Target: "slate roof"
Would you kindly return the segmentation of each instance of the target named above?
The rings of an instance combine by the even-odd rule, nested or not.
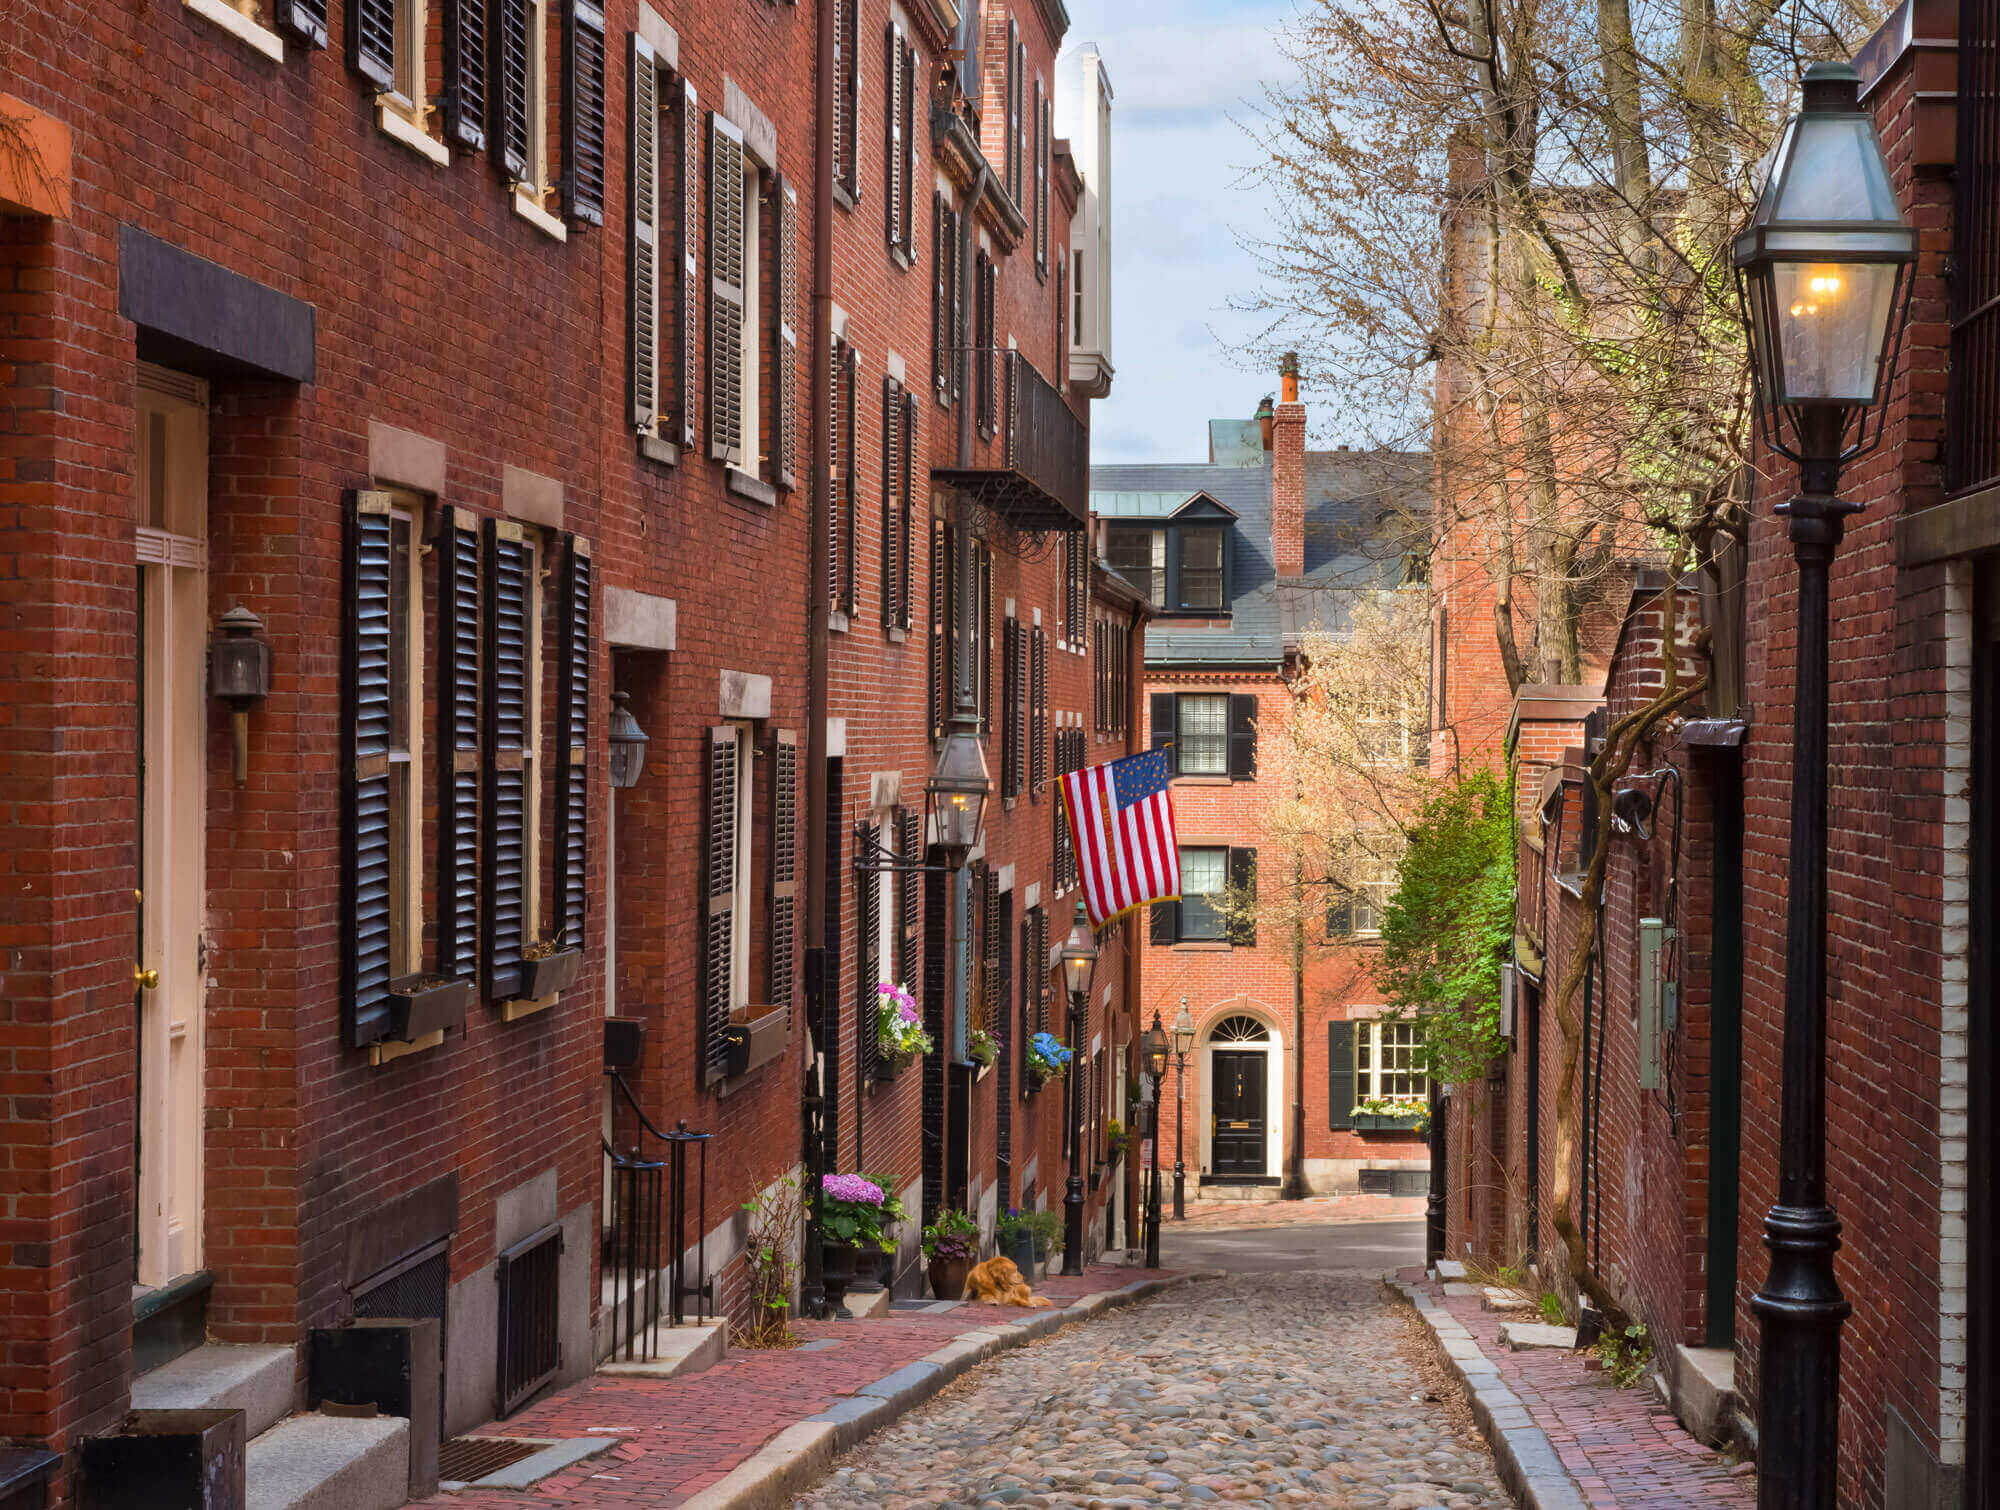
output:
[[[1257,465],[1243,465],[1244,452],[1233,451],[1230,464],[1143,464],[1091,468],[1092,510],[1112,518],[1165,520],[1191,495],[1204,491],[1238,516],[1234,526],[1230,628],[1177,627],[1174,618],[1157,618],[1147,625],[1146,658],[1148,666],[1225,669],[1277,669],[1288,647],[1313,623],[1338,630],[1355,592],[1392,589],[1404,580],[1406,554],[1423,542],[1411,539],[1413,519],[1419,536],[1428,513],[1431,463],[1427,453],[1368,451],[1314,451],[1306,453],[1305,575],[1280,583],[1274,573],[1271,538],[1271,464],[1267,453]]]

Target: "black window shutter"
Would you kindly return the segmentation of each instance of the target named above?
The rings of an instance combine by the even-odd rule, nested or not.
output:
[[[561,191],[565,215],[573,221],[601,227],[604,213],[608,66],[605,21],[602,11],[588,0],[568,0],[564,12],[564,51],[562,112],[563,160]]]
[[[933,272],[931,342],[933,357],[932,380],[939,400],[947,400],[947,349],[951,342],[947,330],[949,297],[948,288],[948,253],[945,244],[945,212],[942,191],[934,189],[932,222],[933,242]]]
[[[1328,902],[1326,917],[1326,931],[1329,941],[1345,938],[1352,934],[1352,902],[1350,898],[1344,896]]]
[[[558,703],[555,757],[552,768],[555,797],[554,942],[558,950],[584,948],[588,858],[588,738],[593,644],[591,631],[593,567],[588,540],[572,535],[566,537],[558,616]]]
[[[913,521],[916,493],[916,466],[915,455],[918,442],[918,404],[914,395],[905,389],[902,394],[901,430],[899,452],[901,465],[898,558],[900,569],[898,583],[897,626],[907,631],[912,627],[913,579]]]
[[[1002,629],[1002,689],[1001,796],[1009,799],[1017,797],[1021,789],[1021,766],[1020,681],[1018,657],[1020,630],[1018,620],[1011,615],[1004,618]]]
[[[878,1055],[879,984],[883,981],[879,942],[881,876],[870,872],[860,875],[856,896],[856,949],[855,994],[857,1035],[856,1061],[862,1086],[872,1083]],[[857,840],[858,853],[866,854],[874,851],[880,832],[874,824],[863,825]]]
[[[704,814],[700,857],[705,901],[701,955],[701,1001],[698,1058],[704,1084],[717,1084],[726,1074],[734,957],[734,903],[738,821],[738,734],[733,726],[722,725],[710,727],[706,754]]]
[[[977,670],[979,678],[979,708],[982,737],[991,729],[992,676],[991,671],[993,638],[992,627],[991,551],[984,545],[976,546],[978,607],[979,659]]]
[[[396,87],[395,66],[395,0],[348,0],[346,36],[349,66],[366,81],[380,90],[391,91]]]
[[[699,392],[697,380],[697,356],[704,305],[700,297],[697,250],[700,200],[700,113],[694,85],[683,80],[673,89],[672,100],[679,159],[678,186],[679,206],[672,245],[676,259],[676,312],[678,353],[676,359],[677,411],[670,434],[682,449],[695,446],[698,432]]]
[[[487,52],[487,0],[446,0],[444,15],[442,106],[446,137],[470,151],[482,151],[486,143],[488,57]]]
[[[798,747],[796,732],[781,729],[776,733],[773,759],[770,834],[770,894],[767,950],[768,1002],[774,1008],[782,1006],[789,1013],[793,1005],[795,972],[797,912],[797,863]]]
[[[797,377],[798,361],[799,206],[796,188],[781,174],[775,174],[772,191],[778,249],[776,307],[773,312],[775,379],[772,386],[774,417],[771,451],[777,487],[789,490],[796,486],[800,426]]]
[[[949,629],[945,610],[948,587],[944,523],[933,519],[930,536],[929,593],[930,648],[928,687],[928,708],[931,739],[934,743],[943,737],[949,699]]]
[[[842,595],[846,532],[843,521],[846,477],[852,462],[845,445],[847,433],[843,412],[850,396],[844,391],[847,369],[843,354],[846,344],[836,335],[829,346],[826,458],[829,502],[827,556],[829,606],[834,613],[847,611]]]
[[[1028,774],[1031,796],[1038,799],[1045,782],[1048,756],[1048,719],[1046,665],[1046,634],[1037,624],[1031,631],[1029,680],[1030,718]]]
[[[852,615],[858,607],[858,461],[856,420],[858,405],[858,358],[854,347],[843,341],[838,346],[840,362],[839,387],[840,400],[835,417],[842,431],[839,439],[841,470],[838,486],[841,538],[839,544],[840,571],[834,606]]]
[[[1050,984],[1049,979],[1049,915],[1046,908],[1037,908],[1036,913],[1035,946],[1029,965],[1035,985],[1035,1027],[1038,1032],[1049,1031]]]
[[[656,55],[650,45],[634,31],[630,46],[629,197],[631,227],[628,267],[628,348],[633,424],[641,436],[655,433],[660,404],[658,333],[660,230],[658,143],[658,80]]]
[[[1231,894],[1227,929],[1229,942],[1234,945],[1255,945],[1257,936],[1256,905],[1257,870],[1257,851],[1253,848],[1232,848],[1228,852],[1228,883]]]
[[[963,391],[966,354],[963,348],[963,305],[965,294],[965,273],[962,239],[962,217],[959,211],[950,210],[946,218],[946,231],[951,262],[949,308],[951,333],[947,344],[951,351],[950,382],[950,399],[960,401]]]
[[[466,510],[444,509],[437,544],[438,600],[438,764],[437,829],[438,889],[436,913],[438,974],[450,980],[475,980],[479,961],[479,846],[481,611],[478,523]]]
[[[898,948],[896,983],[908,988],[922,944],[925,890],[921,873],[906,871],[896,877],[898,918],[896,943]],[[924,857],[924,814],[913,809],[899,809],[897,853],[905,865],[920,865]]]
[[[315,49],[325,48],[328,41],[328,21],[326,0],[278,0],[275,9],[275,23],[279,30],[295,41]]]
[[[996,1032],[997,1060],[996,1130],[996,1172],[999,1185],[999,1204],[1002,1211],[1013,1207],[1013,1112],[1015,1076],[1014,1045],[1020,1036],[1015,1021],[1013,950],[1013,894],[1002,893],[998,931],[999,951],[996,963],[1000,985],[999,1024]]]
[[[348,1046],[360,1048],[382,1039],[390,1032],[392,885],[389,743],[391,728],[390,691],[391,535],[389,495],[378,492],[348,492],[344,520],[345,590],[343,605],[343,723],[348,736],[344,765],[341,863],[342,903],[343,1025]]]
[[[488,136],[494,164],[502,176],[516,183],[524,179],[527,171],[529,89],[529,0],[493,0],[495,7],[488,42]]]
[[[1150,942],[1156,945],[1170,945],[1178,941],[1180,903],[1176,900],[1166,900],[1152,904],[1150,922]]]
[[[1000,897],[998,872],[989,864],[984,869],[984,885],[982,903],[982,972],[983,1015],[980,1026],[998,1039],[1002,987]]]
[[[1235,780],[1254,780],[1257,773],[1257,730],[1258,700],[1253,694],[1230,694],[1228,705],[1228,775]]]
[[[1356,1025],[1350,1021],[1331,1021],[1328,1025],[1328,1076],[1330,1128],[1338,1130],[1351,1128],[1353,1107],[1356,1099],[1355,1040]]]
[[[899,574],[907,570],[907,561],[899,561],[898,548],[902,536],[900,491],[903,467],[899,453],[902,436],[900,386],[893,377],[884,377],[882,423],[881,552],[882,566],[881,589],[881,621],[885,629],[895,627],[898,621]]]
[[[903,221],[906,201],[904,191],[909,164],[903,136],[906,76],[902,64],[903,47],[901,26],[892,20],[886,28],[884,95],[886,134],[884,146],[884,179],[885,233],[889,247],[900,249],[906,244],[907,228]]]
[[[519,523],[487,519],[485,593],[488,605],[484,658],[486,673],[483,729],[482,864],[488,890],[482,932],[483,994],[492,999],[511,999],[519,988],[526,922],[526,797],[524,755],[528,737],[529,604],[531,557]]]
[[[1170,774],[1179,774],[1177,727],[1178,699],[1175,693],[1153,693],[1150,697],[1151,748],[1155,750],[1165,749]]]

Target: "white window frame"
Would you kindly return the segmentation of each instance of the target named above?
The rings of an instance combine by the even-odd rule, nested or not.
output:
[[[396,490],[389,514],[393,581],[397,553],[404,554],[402,602],[391,599],[390,613],[401,620],[403,744],[390,746],[392,821],[396,835],[390,875],[392,904],[391,979],[419,974],[423,968],[424,906],[423,864],[424,762],[423,734],[425,647],[422,568],[425,512],[422,498]],[[398,629],[392,620],[391,645]]]
[[[527,37],[529,94],[524,178],[515,185],[512,202],[515,211],[554,239],[565,242],[568,232],[560,216],[550,211],[547,204],[554,182],[550,161],[548,64],[550,15],[549,0],[524,0],[527,12]],[[489,81],[489,87],[496,87],[496,81]]]
[[[870,882],[876,889],[876,967],[879,979],[870,986],[889,980],[897,960],[897,947],[902,923],[897,909],[896,876],[887,870],[875,873]],[[893,807],[876,809],[872,819],[879,842],[892,851],[897,847],[898,809]],[[892,980],[893,984],[907,986],[906,982]]]
[[[1428,1101],[1429,1079],[1421,1064],[1422,1034],[1419,1024],[1405,1018],[1368,1018],[1355,1021],[1355,1103],[1380,1100],[1419,1106]],[[1410,1062],[1390,1069],[1382,1063],[1385,1048],[1410,1056]],[[1390,1076],[1409,1079],[1410,1089],[1384,1090],[1385,1080]]]
[[[742,472],[756,479],[767,476],[763,452],[765,401],[761,357],[763,256],[761,214],[765,177],[769,170],[752,155],[747,145],[743,154],[744,250],[743,316],[740,339],[743,379],[738,395],[741,406]]]
[[[1211,943],[1228,942],[1229,924],[1227,901],[1229,881],[1229,848],[1221,845],[1192,844],[1181,846],[1179,858],[1183,884],[1178,942]],[[1188,883],[1191,871],[1189,860],[1192,855],[1211,853],[1219,856],[1219,886],[1213,891],[1193,891]],[[1216,919],[1213,933],[1190,934],[1187,923],[1189,901],[1196,898]]]
[[[443,141],[431,135],[427,124],[433,108],[429,105],[427,43],[429,18],[427,0],[395,0],[395,87],[377,94],[377,125],[383,133],[438,165],[448,165],[451,153]]]
[[[1227,776],[1229,772],[1229,696],[1225,693],[1180,693],[1178,697],[1176,725],[1178,737],[1178,774],[1194,776]],[[1219,705],[1221,712],[1219,731],[1212,735],[1205,730],[1201,736],[1204,741],[1212,737],[1217,740],[1218,759],[1213,766],[1196,766],[1190,758],[1195,746],[1189,735],[1188,713],[1190,705],[1195,703]]]
[[[1381,918],[1396,885],[1397,867],[1393,861],[1377,859],[1362,866],[1363,874],[1356,879],[1350,904],[1350,936],[1358,938],[1379,938]]]
[[[753,725],[749,721],[729,721],[737,742],[735,821],[733,883],[731,907],[731,969],[730,1002],[732,1012],[749,1006],[751,999],[751,908],[753,900],[752,871],[755,812],[757,742]]]
[[[545,604],[544,563],[553,557],[538,529],[523,530],[523,541],[527,556],[527,618],[526,712],[522,758],[524,820],[524,862],[523,937],[531,943],[541,942],[542,874],[541,814],[543,770],[543,696]]]

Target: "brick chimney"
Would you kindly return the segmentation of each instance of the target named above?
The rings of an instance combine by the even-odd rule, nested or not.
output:
[[[1272,484],[1272,531],[1273,559],[1277,578],[1296,578],[1304,574],[1303,549],[1305,501],[1305,408],[1299,400],[1297,352],[1286,352],[1282,358],[1280,399],[1269,430],[1273,461]]]

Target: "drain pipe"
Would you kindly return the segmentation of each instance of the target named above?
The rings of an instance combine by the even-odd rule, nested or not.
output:
[[[831,429],[828,383],[831,356],[834,92],[835,0],[817,0],[812,282],[813,319],[810,435],[809,588],[805,823],[807,832],[805,981],[809,1055],[803,1099],[804,1163],[810,1188],[803,1260],[801,1311],[816,1318],[825,1310],[822,1265],[823,1189],[815,1169],[825,1161],[826,1133],[820,1125],[824,1114],[821,1041],[827,1024],[831,983],[826,979],[826,939],[828,799],[827,744],[830,616],[827,552],[832,482],[818,443]]]

